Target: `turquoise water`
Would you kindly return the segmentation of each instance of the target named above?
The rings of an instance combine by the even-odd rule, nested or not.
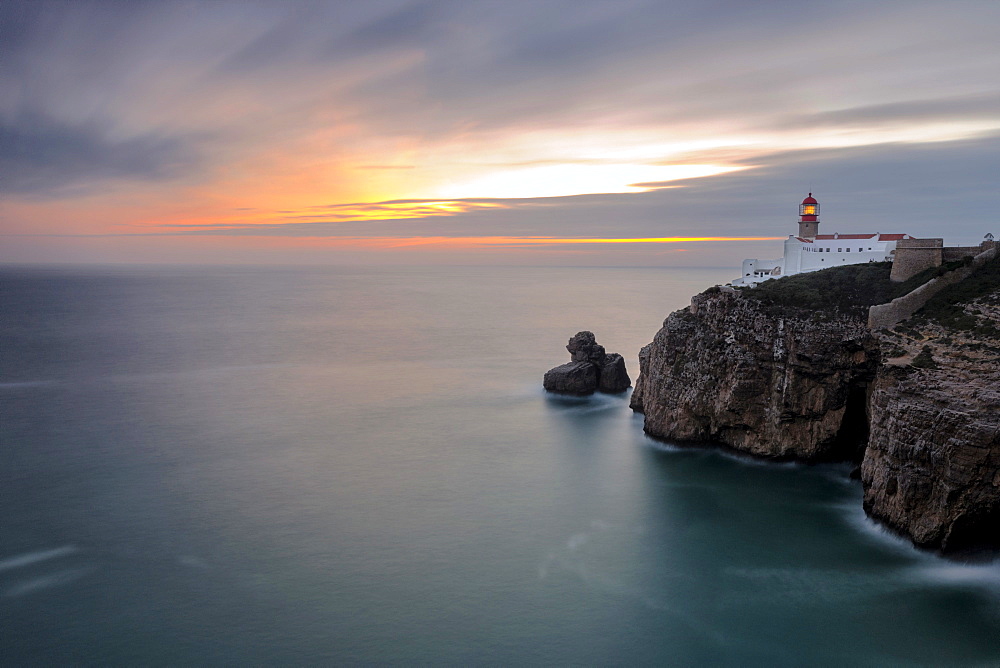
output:
[[[0,462],[3,514],[0,530],[0,663],[118,665],[537,664],[754,665],[1000,665],[1000,566],[955,564],[916,551],[867,522],[860,509],[860,490],[845,468],[763,464],[708,449],[684,449],[646,439],[625,397],[557,398],[540,390],[543,371],[568,359],[563,347],[572,333],[591,328],[608,350],[624,353],[635,378],[637,349],[651,339],[666,314],[708,285],[731,277],[728,269],[501,268],[283,269],[248,268],[0,269]]]

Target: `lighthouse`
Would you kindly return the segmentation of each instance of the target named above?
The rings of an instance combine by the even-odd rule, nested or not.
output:
[[[810,191],[806,198],[802,201],[799,207],[799,226],[798,237],[806,239],[814,239],[818,236],[819,212],[819,204]]]
[[[819,204],[810,192],[799,206],[798,236],[790,235],[784,242],[783,258],[773,260],[747,259],[743,261],[741,276],[729,283],[734,286],[754,286],[761,282],[784,276],[790,276],[841,265],[875,262],[889,262],[893,260],[897,242],[914,238],[906,234],[818,234]]]

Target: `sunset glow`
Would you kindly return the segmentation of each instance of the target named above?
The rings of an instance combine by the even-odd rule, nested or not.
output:
[[[290,216],[300,220],[304,218],[330,220],[381,220],[453,215],[481,209],[505,208],[504,204],[496,202],[486,202],[447,200],[422,200],[420,201],[396,201],[326,205],[315,206]]]
[[[698,7],[680,15],[667,3],[529,2],[510,7],[472,0],[448,6],[391,0],[362,3],[155,3],[37,2],[0,4],[9,71],[0,81],[0,261],[187,259],[238,261],[254,236],[276,249],[325,249],[331,263],[355,258],[333,252],[339,248],[509,249],[511,258],[557,248],[578,248],[614,264],[627,249],[693,240],[764,240],[793,232],[795,205],[806,191],[822,192],[829,223],[846,230],[886,227],[886,201],[911,234],[933,234],[940,219],[953,220],[962,243],[979,242],[995,212],[1000,130],[1000,53],[992,45],[1000,6],[931,4],[796,7],[770,3],[723,12]],[[295,253],[274,253],[274,262],[294,261]],[[788,35],[810,35],[808,49]],[[719,262],[709,253],[689,261]],[[69,252],[70,238],[88,239]]]

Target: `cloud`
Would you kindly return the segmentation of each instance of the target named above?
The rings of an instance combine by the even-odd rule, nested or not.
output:
[[[104,180],[134,180],[157,181],[175,178],[182,171],[190,170],[196,161],[192,147],[187,140],[152,132],[121,139],[111,138],[107,127],[95,122],[73,125],[56,121],[42,114],[24,114],[18,116],[14,122],[0,123],[0,192],[11,194],[44,195],[52,196],[76,194],[88,186]]]
[[[902,121],[931,121],[940,122],[958,119],[990,119],[995,121],[1000,119],[1000,92],[990,92],[939,98],[909,100],[891,103],[859,106],[843,109],[806,114],[782,119],[780,124],[804,127],[829,126],[848,126],[890,123]]]
[[[177,231],[179,235],[382,237],[680,237],[783,235],[794,221],[794,205],[809,188],[820,193],[830,224],[925,233],[952,219],[956,233],[973,235],[1000,204],[989,175],[998,173],[996,129],[1000,127],[1000,55],[994,39],[1000,4],[919,0],[905,3],[592,0],[499,3],[486,0],[408,0],[240,2],[59,2],[0,2],[0,164],[3,193],[38,200],[61,198],[66,208],[19,206],[7,229],[32,229],[45,213],[46,230],[82,229],[85,224]],[[551,166],[565,175],[566,188],[515,191],[527,194],[597,191],[607,178],[585,184],[568,167],[597,174],[601,166],[624,165],[646,187],[669,186],[655,192],[501,200],[495,184]],[[743,172],[685,181],[664,181],[647,167],[682,165],[752,166]],[[81,193],[89,193],[87,216],[63,225]],[[184,221],[212,223],[214,227],[167,227]]]
[[[360,26],[343,37],[334,38],[330,43],[328,55],[334,58],[381,50],[395,50],[411,48],[422,48],[429,43],[429,38],[438,31],[446,20],[450,3],[439,1],[419,1],[393,8]]]
[[[418,214],[441,203],[435,200],[409,200],[312,208],[306,213],[314,220],[279,220],[249,225],[179,227],[170,233],[185,235],[212,235],[364,238],[473,237],[641,238],[646,237],[785,236],[795,231],[798,203],[807,191],[814,191],[823,205],[822,224],[835,231],[898,231],[920,236],[944,236],[955,243],[978,241],[987,230],[997,233],[994,212],[1000,205],[994,175],[1000,172],[1000,139],[999,135],[966,141],[780,152],[756,158],[755,168],[719,176],[670,182],[672,188],[632,194],[602,194],[552,198],[459,200],[429,216]],[[392,211],[404,208],[417,214],[410,217],[393,217]],[[987,203],[970,209],[969,202]]]

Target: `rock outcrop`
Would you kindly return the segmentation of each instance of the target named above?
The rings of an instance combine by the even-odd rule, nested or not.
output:
[[[607,354],[603,346],[598,344],[593,333],[588,331],[581,331],[571,338],[567,346],[572,361],[549,370],[545,373],[543,383],[547,391],[566,394],[585,395],[598,391],[609,393],[622,393],[631,386],[622,355],[615,353]]]
[[[625,363],[623,356],[617,353],[609,353],[600,368],[598,390],[602,392],[615,394],[625,392],[631,385],[631,381],[628,375]]]
[[[543,387],[548,391],[566,394],[585,395],[594,393],[598,386],[598,380],[597,367],[589,362],[572,362],[552,368],[544,374]]]
[[[810,460],[848,459],[859,455],[864,439],[866,385],[874,378],[879,362],[878,344],[861,317],[845,316],[818,318],[807,312],[773,315],[766,306],[731,289],[714,289],[693,298],[691,306],[670,315],[653,341],[640,351],[640,372],[632,398],[632,408],[645,414],[645,432],[662,439],[721,443],[756,456]]]

